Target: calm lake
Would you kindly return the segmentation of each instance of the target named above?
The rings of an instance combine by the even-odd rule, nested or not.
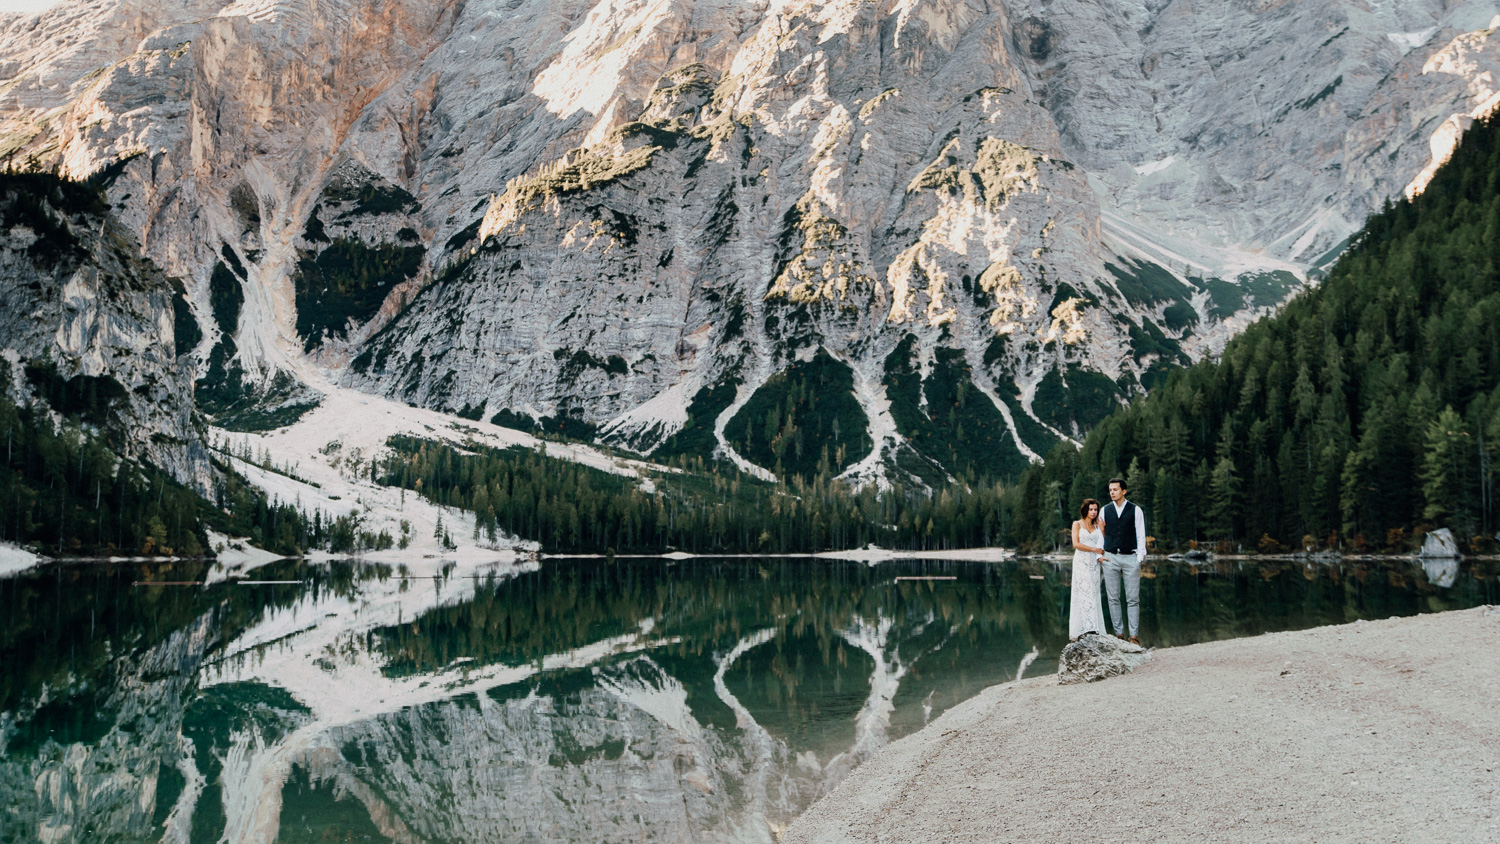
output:
[[[0,583],[0,840],[233,842],[766,841],[867,757],[989,685],[1009,681],[1034,649],[1027,677],[1053,672],[1066,636],[1070,568],[1052,561],[855,563],[783,559],[551,560],[498,570],[407,578],[404,567],[287,561],[255,569],[252,581],[212,583],[206,564],[51,564]],[[1193,565],[1149,560],[1142,585],[1143,642],[1158,647],[1500,602],[1496,562],[1346,560],[1339,564],[1239,561]]]

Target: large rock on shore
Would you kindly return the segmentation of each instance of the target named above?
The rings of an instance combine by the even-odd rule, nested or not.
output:
[[[1096,681],[1128,672],[1150,659],[1150,652],[1141,646],[1110,636],[1087,633],[1065,647],[1059,659],[1058,679],[1060,684],[1071,684]]]
[[[1423,558],[1460,558],[1461,554],[1456,541],[1450,529],[1442,528],[1427,533],[1425,539],[1423,547],[1418,555]]]

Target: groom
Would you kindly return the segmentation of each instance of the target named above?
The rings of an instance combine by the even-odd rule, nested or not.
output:
[[[1111,503],[1103,508],[1104,530],[1104,555],[1101,559],[1104,580],[1108,597],[1111,623],[1118,638],[1126,639],[1120,604],[1120,585],[1123,576],[1129,627],[1129,642],[1139,645],[1139,588],[1142,564],[1146,555],[1146,537],[1144,512],[1126,497],[1126,487],[1123,479],[1114,478],[1109,481],[1108,490]]]

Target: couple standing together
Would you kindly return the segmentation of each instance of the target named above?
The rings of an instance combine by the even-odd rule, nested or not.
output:
[[[1120,598],[1122,579],[1124,585],[1126,613],[1128,617],[1128,641],[1139,645],[1139,592],[1142,563],[1146,555],[1146,537],[1144,512],[1126,497],[1126,486],[1121,478],[1113,478],[1108,486],[1111,503],[1102,507],[1095,499],[1086,499],[1079,508],[1080,519],[1072,524],[1072,540],[1074,549],[1069,626],[1070,642],[1091,631],[1102,635],[1107,632],[1101,607],[1099,585],[1102,574],[1110,606],[1110,617],[1115,635],[1122,640],[1127,638]]]

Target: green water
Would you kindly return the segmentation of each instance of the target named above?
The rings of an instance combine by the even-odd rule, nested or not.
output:
[[[1070,569],[1042,559],[992,564],[922,561],[863,564],[803,559],[661,560],[551,560],[523,567],[452,570],[442,577],[409,578],[392,566],[282,562],[255,570],[254,579],[282,583],[157,586],[142,582],[202,582],[210,573],[204,563],[54,565],[0,582],[0,841],[159,841],[167,831],[188,841],[765,841],[866,757],[989,685],[1009,681],[1034,649],[1027,677],[1050,673],[1065,641]],[[1142,585],[1142,639],[1165,646],[1500,602],[1495,562],[1427,566],[1404,560],[1347,560],[1338,565],[1286,562],[1148,563]]]

